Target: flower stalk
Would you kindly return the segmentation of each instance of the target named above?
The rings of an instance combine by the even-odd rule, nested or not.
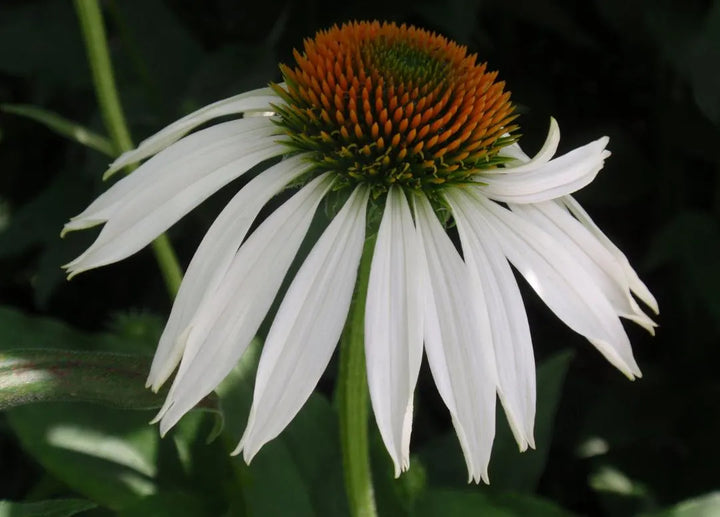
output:
[[[340,344],[340,365],[337,395],[339,410],[341,442],[346,489],[351,515],[355,517],[373,517],[377,515],[370,467],[368,435],[368,393],[364,349],[364,323],[366,300],[370,270],[376,235],[366,239],[359,268],[355,294]]]
[[[118,155],[134,148],[119,98],[116,86],[108,49],[106,33],[98,0],[75,0],[74,4],[78,16],[92,74],[94,86],[103,121],[107,131],[110,135],[113,146]],[[175,298],[183,276],[176,254],[166,234],[161,234],[151,244],[170,298]]]

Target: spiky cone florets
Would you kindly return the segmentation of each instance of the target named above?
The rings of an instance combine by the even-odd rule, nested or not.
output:
[[[337,172],[340,185],[368,184],[377,197],[394,184],[431,193],[439,187],[466,182],[481,169],[492,168],[503,161],[497,151],[515,141],[514,108],[502,82],[496,82],[497,72],[488,72],[485,63],[476,65],[476,55],[467,55],[467,49],[431,32],[394,23],[356,22],[318,32],[314,39],[305,40],[303,54],[295,50],[296,67],[280,65],[286,85],[272,85],[286,103],[276,108],[280,116],[280,125],[294,147],[311,152],[320,168]]]

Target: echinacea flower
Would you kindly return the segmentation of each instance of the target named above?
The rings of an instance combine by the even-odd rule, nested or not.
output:
[[[570,195],[592,181],[609,155],[606,136],[555,158],[560,129],[553,119],[544,147],[531,159],[517,145],[514,108],[502,82],[463,47],[422,29],[375,22],[347,24],[317,33],[295,56],[295,66],[280,66],[285,81],[211,104],[173,123],[112,163],[107,175],[150,157],[65,226],[64,232],[105,224],[92,246],[66,267],[70,275],[121,260],[141,249],[214,192],[259,165],[266,167],[241,188],[208,230],[189,265],[153,361],[147,385],[156,390],[177,370],[158,420],[163,434],[223,380],[246,350],[270,308],[322,202],[333,217],[297,271],[275,315],[261,354],[248,425],[236,450],[248,461],[287,426],[313,391],[336,347],[349,310],[365,238],[377,231],[367,292],[364,336],[369,390],[377,425],[398,473],[408,468],[414,392],[424,349],[436,384],[452,418],[473,481],[485,480],[495,428],[496,394],[500,399],[520,449],[534,447],[535,371],[529,326],[511,263],[547,305],[569,328],[586,337],[608,360],[630,378],[641,376],[620,318],[630,319],[652,332],[655,325],[634,299],[635,295],[657,313],[657,303],[621,253]],[[250,232],[261,210],[275,196],[289,187],[297,191]],[[454,224],[459,238],[459,250],[446,230]],[[236,118],[191,132],[218,117]]]

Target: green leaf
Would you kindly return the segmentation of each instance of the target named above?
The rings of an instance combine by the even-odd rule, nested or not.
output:
[[[84,511],[95,508],[97,506],[94,502],[77,499],[59,499],[46,501],[26,503],[22,503],[6,501],[0,501],[0,517],[70,517]]]
[[[142,411],[123,411],[101,406],[81,403],[42,403],[12,409],[7,412],[9,422],[27,453],[31,455],[50,473],[78,492],[113,509],[119,509],[143,496],[156,493],[158,432],[156,428],[147,424],[154,414]],[[149,315],[134,316],[129,314],[115,318],[114,325],[122,334],[80,332],[54,319],[27,316],[12,309],[0,307],[0,354],[13,360],[6,363],[5,373],[12,372],[16,385],[30,377],[34,383],[25,388],[31,392],[38,383],[43,384],[45,397],[94,400],[120,407],[154,407],[162,402],[162,398],[143,388],[149,358],[106,352],[114,350],[146,351],[155,342],[158,322]],[[109,376],[125,376],[120,386],[112,389],[103,384]],[[40,349],[48,346],[92,350],[107,350],[103,352],[89,352]],[[20,346],[28,349],[11,355],[6,351],[11,346]],[[86,361],[77,372],[78,357]],[[50,377],[33,378],[40,372]],[[54,386],[59,390],[55,393],[47,393]]]
[[[84,352],[68,350],[40,349],[22,349],[0,351],[0,410],[30,403],[49,401],[77,401],[92,402],[124,409],[148,409],[161,407],[165,394],[156,394],[144,387],[144,381],[150,366],[151,358],[147,356],[100,352]]]
[[[373,418],[370,423],[371,443],[371,463],[374,495],[378,510],[378,516],[391,515],[399,517],[410,515],[410,511],[427,489],[427,476],[425,467],[420,457],[411,453],[410,462],[410,468],[397,479],[394,474],[394,466]]]
[[[51,474],[79,493],[113,510],[117,510],[135,502],[138,497],[152,494],[157,491],[156,471],[156,457],[159,438],[157,429],[147,424],[154,414],[140,411],[125,411],[80,403],[46,403],[14,408],[7,412],[9,422],[18,437],[23,448]]]
[[[684,501],[672,507],[656,512],[642,514],[642,517],[715,517],[720,515],[720,492],[716,491],[705,495]]]
[[[208,437],[212,434],[214,422],[205,413],[195,411],[185,415],[178,424],[160,443],[158,458],[158,477],[161,481],[162,490],[157,495],[157,500],[162,500],[169,495],[164,491],[169,489],[202,499],[205,513],[215,516],[226,514],[229,502],[240,491],[233,485],[234,471],[224,440],[218,440],[208,443]],[[188,501],[188,508],[196,508],[195,502]],[[142,515],[156,515],[151,512],[137,512]],[[148,505],[156,503],[147,502]],[[130,513],[130,508],[125,510]]]
[[[94,132],[87,128],[75,122],[69,120],[56,113],[49,111],[37,106],[18,104],[0,104],[0,110],[31,119],[45,126],[49,129],[70,140],[88,147],[113,158],[118,154],[111,141],[107,138]]]
[[[340,458],[339,434],[336,413],[324,397],[314,394],[280,437],[264,446],[249,468],[250,486],[247,491],[248,501],[254,515],[348,515],[346,504]],[[277,494],[283,491],[283,498],[279,500]]]
[[[572,515],[552,503],[536,497],[514,494],[496,494],[478,489],[474,490],[468,489],[455,490],[449,489],[434,489],[428,491],[424,497],[419,501],[413,516],[418,517],[428,517],[440,515],[444,517],[468,517],[472,516],[495,517],[515,517],[521,515],[526,515],[536,517],[566,517]]]

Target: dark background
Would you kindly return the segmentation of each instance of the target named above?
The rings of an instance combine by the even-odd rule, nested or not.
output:
[[[612,155],[596,181],[577,196],[603,230],[626,254],[658,299],[661,310],[656,338],[627,325],[644,378],[631,384],[583,340],[561,325],[530,291],[524,288],[538,362],[568,348],[574,351],[560,397],[547,462],[534,492],[572,511],[586,515],[628,515],[659,508],[720,488],[720,378],[720,176],[720,2],[713,1],[554,0],[480,1],[283,1],[239,2],[227,0],[113,1],[103,2],[120,93],[136,142],[183,114],[213,101],[279,79],[277,62],[290,62],[292,49],[318,29],[351,19],[381,19],[414,24],[443,34],[463,44],[500,73],[520,111],[521,144],[530,155],[543,143],[550,115],[558,120],[562,134],[559,153],[608,134]],[[63,222],[83,209],[103,187],[100,178],[108,159],[25,119],[0,112],[0,304],[31,315],[52,317],[89,332],[114,328],[123,313],[166,316],[170,306],[151,254],[146,250],[121,263],[85,274],[66,284],[59,266],[80,253],[92,241],[92,231],[58,239]],[[3,0],[0,10],[0,103],[29,103],[54,111],[103,133],[77,22],[70,2],[55,0]],[[0,499],[30,499],[48,476],[22,449],[14,432],[0,414]],[[418,393],[425,405],[416,418],[413,452],[445,433],[449,425],[429,375],[424,369]],[[229,196],[231,191],[222,191],[169,231],[185,265],[213,215]],[[608,471],[617,473],[630,484],[607,488]],[[594,454],[582,447],[591,438],[602,445]],[[322,389],[332,388],[332,368]]]

